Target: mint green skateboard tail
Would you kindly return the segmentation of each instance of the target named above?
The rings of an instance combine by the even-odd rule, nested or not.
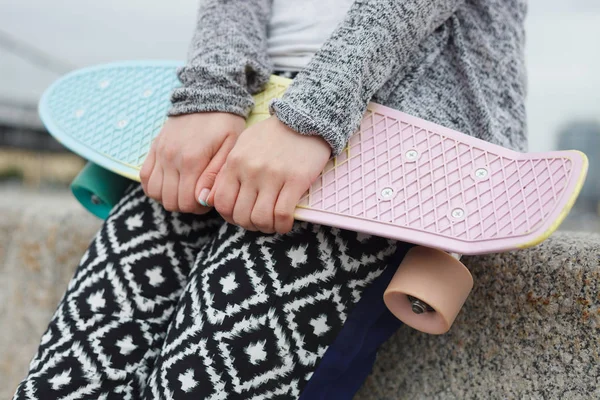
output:
[[[70,186],[73,194],[80,203],[90,212],[101,219],[106,219],[115,205],[119,202],[128,186],[133,182],[126,178],[105,169],[95,164],[90,162],[82,170],[73,181]]]

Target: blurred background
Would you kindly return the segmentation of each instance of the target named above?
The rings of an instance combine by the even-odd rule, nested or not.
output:
[[[84,164],[82,160],[66,151],[47,134],[37,115],[37,103],[44,89],[57,78],[73,69],[110,61],[130,59],[184,59],[193,29],[198,0],[149,1],[145,0],[64,0],[57,2],[38,0],[0,0],[0,199],[5,191],[66,192],[70,182]],[[590,167],[586,184],[575,208],[561,228],[600,232],[600,47],[596,44],[600,37],[600,2],[596,0],[530,0],[527,24],[527,59],[529,82],[528,107],[529,140],[531,152],[571,148],[584,150],[590,159]]]

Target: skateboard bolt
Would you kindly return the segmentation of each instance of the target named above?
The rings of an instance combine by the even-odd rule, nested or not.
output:
[[[119,121],[118,120],[117,127],[120,128],[124,128],[128,123],[128,121],[124,119]]]
[[[390,199],[394,194],[394,190],[388,186],[381,191],[381,197],[384,199]]]
[[[84,111],[83,109],[79,109],[75,111],[75,117],[79,118],[83,116],[84,115]]]
[[[475,176],[478,178],[482,179],[488,176],[488,171],[484,168],[480,168],[475,171]]]
[[[144,91],[143,96],[144,97],[146,98],[151,96],[153,92],[153,91],[149,89]]]
[[[434,311],[434,309],[426,303],[412,296],[408,295],[407,297],[411,303],[411,307],[413,312],[416,314],[422,314],[426,312],[430,312]]]
[[[110,83],[108,80],[104,80],[99,83],[99,85],[100,89],[104,89],[109,86],[109,82]]]
[[[418,158],[419,154],[416,150],[410,150],[406,152],[405,156],[407,160],[415,160]]]
[[[452,217],[456,219],[460,219],[464,217],[465,213],[463,209],[459,208],[455,208],[451,213]]]
[[[97,195],[93,194],[95,195],[91,195],[91,200],[92,204],[97,205],[103,204],[102,203],[102,201]]]

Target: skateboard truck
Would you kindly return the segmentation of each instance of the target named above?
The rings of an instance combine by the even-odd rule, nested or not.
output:
[[[422,314],[426,312],[430,312],[435,311],[433,308],[426,303],[419,299],[409,295],[407,295],[407,297],[411,303],[411,306],[413,313],[418,314]]]
[[[94,205],[99,205],[103,204],[103,202],[97,195],[93,194],[92,193],[90,200]]]

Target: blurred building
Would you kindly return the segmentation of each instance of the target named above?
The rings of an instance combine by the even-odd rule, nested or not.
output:
[[[600,122],[592,120],[575,120],[565,125],[559,132],[557,143],[557,150],[579,150],[583,152],[588,156],[589,164],[587,178],[578,199],[565,224],[566,228],[576,227],[578,229],[583,230],[600,231]]]
[[[0,100],[0,147],[21,148],[36,150],[61,151],[62,147],[48,135],[39,118],[35,104],[20,103],[16,101]]]
[[[52,138],[45,129],[38,115],[37,104],[39,93],[48,84],[42,85],[36,81],[44,74],[40,71],[45,71],[47,80],[53,79],[68,69],[69,65],[59,65],[52,55],[37,47],[32,45],[9,33],[0,30],[0,58],[3,62],[0,66],[0,74],[3,78],[0,93],[0,184],[4,187],[26,186],[38,188],[47,187],[64,189],[84,163],[81,159],[67,152],[65,148]]]
[[[585,207],[591,211],[598,212],[598,204],[600,201],[600,123],[596,121],[573,121],[560,130],[558,137],[557,149],[562,150],[572,149],[582,151],[588,156],[589,164],[587,179],[579,198],[580,206]]]
[[[50,136],[43,126],[38,116],[36,105],[14,101],[0,100],[0,185],[19,186],[24,185],[30,187],[64,189],[82,167],[84,162],[78,157],[66,151],[66,149]]]

